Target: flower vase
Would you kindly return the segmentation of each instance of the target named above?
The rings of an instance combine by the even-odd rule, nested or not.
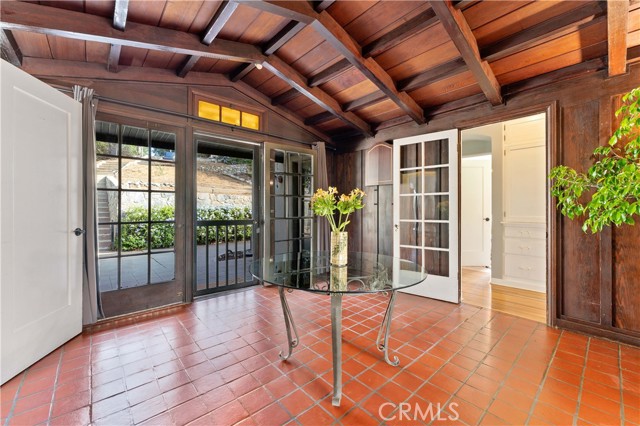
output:
[[[342,266],[346,265],[348,261],[347,257],[348,247],[348,232],[331,232],[331,242],[330,246],[331,250],[331,265],[336,266]]]
[[[347,291],[348,276],[347,272],[349,268],[346,266],[330,266],[330,291]]]

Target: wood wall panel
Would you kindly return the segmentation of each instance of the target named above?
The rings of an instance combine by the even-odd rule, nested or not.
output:
[[[563,285],[561,296],[562,300],[560,314],[576,319],[596,323],[600,323],[600,271],[599,267],[600,251],[600,235],[585,234],[582,230],[580,222],[567,220],[562,218],[562,251],[564,255],[560,261]],[[591,153],[599,144],[599,102],[595,100],[582,104],[562,109],[563,132],[562,163],[580,170],[585,170],[592,164]]]
[[[621,329],[634,331],[640,333],[640,264],[638,257],[640,246],[640,224],[633,227],[626,227],[613,229],[613,274],[614,278],[613,297],[613,326]]]

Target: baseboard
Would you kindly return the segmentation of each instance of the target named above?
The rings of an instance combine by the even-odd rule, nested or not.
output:
[[[122,326],[135,324],[165,316],[174,315],[184,311],[191,303],[178,303],[170,305],[132,313],[112,317],[99,320],[95,323],[89,324],[83,326],[83,332],[88,334],[111,329]]]
[[[527,281],[511,280],[507,280],[495,278],[491,277],[490,284],[494,284],[499,285],[505,287],[511,287],[526,290],[542,293],[546,293],[546,289],[543,283],[533,282]]]

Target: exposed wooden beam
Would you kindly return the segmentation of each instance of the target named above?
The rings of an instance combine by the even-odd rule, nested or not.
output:
[[[292,100],[298,96],[300,96],[300,92],[293,88],[279,95],[274,97],[271,101],[272,105],[281,105],[288,102]]]
[[[308,83],[310,87],[315,87],[320,85],[329,81],[351,68],[351,64],[347,59],[343,59],[320,72],[314,76],[308,79]]]
[[[113,18],[113,27],[121,31],[125,30],[126,23],[128,12],[129,0],[115,0]]]
[[[488,62],[481,59],[478,48],[477,41],[461,11],[453,7],[451,0],[432,0],[430,3],[434,11],[440,20],[470,70],[476,79],[483,92],[492,105],[498,105],[502,103],[501,88]]]
[[[460,110],[482,104],[487,102],[485,94],[481,93],[453,101],[440,105],[426,109],[425,113],[429,118],[433,119],[435,116],[449,112],[454,111]]]
[[[25,2],[10,2],[2,1],[0,5],[1,16],[0,28],[11,29],[57,36],[61,37],[134,47],[139,48],[228,60],[238,62],[263,62],[265,58],[258,48],[249,44],[220,40],[210,46],[203,45],[197,35],[187,33],[180,31],[132,22],[128,22],[126,33],[113,28],[110,19],[98,16]]]
[[[375,56],[406,40],[420,31],[434,25],[437,21],[434,10],[430,9],[425,11],[386,34],[370,43],[362,48],[362,54],[366,57]]]
[[[1,57],[17,67],[21,67],[23,59],[23,56],[19,47],[11,31],[5,30],[0,30],[0,37]]]
[[[121,51],[122,46],[118,44],[111,44],[107,63],[107,67],[108,71],[113,72],[117,72],[118,70],[119,62]]]
[[[328,112],[325,112],[321,113],[305,119],[304,121],[305,125],[311,126],[323,123],[332,119],[333,119],[337,118],[332,113]]]
[[[402,116],[379,123],[374,128],[376,132],[389,128],[405,124],[411,122],[410,118],[406,116]]]
[[[113,21],[113,27],[118,30],[123,31],[125,30],[127,16],[128,12],[129,0],[116,0],[114,4]],[[107,69],[111,72],[117,72],[122,46],[118,44],[110,44],[110,51],[108,56]]]
[[[209,46],[217,36],[231,17],[238,6],[237,2],[233,0],[223,1],[222,3],[210,21],[201,38],[203,44]],[[189,56],[177,70],[177,75],[184,78],[193,68],[200,58],[199,56]]]
[[[255,68],[255,64],[251,63],[247,63],[239,66],[234,70],[230,73],[229,77],[232,82],[236,82],[241,80]]]
[[[444,78],[460,74],[468,69],[463,59],[461,58],[457,58],[426,71],[399,81],[397,85],[398,90],[408,91],[431,84]]]
[[[629,11],[629,1],[625,0],[609,0],[607,3],[607,27],[608,49],[608,71],[609,77],[626,73],[627,67],[627,42]]]
[[[350,102],[348,102],[342,105],[343,111],[353,111],[359,109],[361,109],[380,102],[386,99],[386,96],[382,93],[378,91],[362,97]]]
[[[507,97],[521,92],[538,88],[561,81],[570,79],[604,70],[607,66],[605,62],[602,58],[596,58],[591,60],[566,67],[543,74],[526,80],[513,83],[505,86],[503,91]]]
[[[590,24],[604,18],[606,6],[599,2],[594,2],[586,5],[576,10],[572,10],[563,14],[547,20],[518,33],[509,36],[486,47],[481,50],[481,56],[484,60],[491,61],[496,60],[540,44],[552,39],[577,31]]]
[[[399,107],[417,123],[422,125],[425,121],[422,109],[409,95],[396,89],[394,81],[382,67],[372,59],[362,57],[361,47],[356,43],[342,26],[336,22],[334,18],[325,11],[319,13],[315,12],[309,3],[305,1],[250,1],[242,0],[249,6],[310,25],[355,67],[361,72]]]
[[[313,2],[315,11],[320,12],[325,10],[332,5],[335,1],[336,0],[321,0],[319,1],[315,1]]]
[[[316,87],[309,87],[305,78],[289,65],[285,62],[273,54],[264,62],[263,66],[275,75],[290,85],[295,89],[321,107],[352,127],[357,129],[368,136],[373,136],[370,126],[363,120],[356,115],[350,112],[343,112],[337,101],[325,92]]]
[[[281,47],[302,30],[306,25],[306,24],[295,21],[291,21],[270,40],[263,46],[263,53],[266,55],[270,55],[274,53]]]
[[[460,10],[464,10],[474,5],[475,4],[480,2],[482,0],[457,0],[459,1],[455,1],[455,5],[454,6],[455,8]]]

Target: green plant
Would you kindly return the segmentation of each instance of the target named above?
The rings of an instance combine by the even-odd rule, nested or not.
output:
[[[147,248],[149,235],[147,220],[149,219],[147,209],[143,207],[132,207],[123,212],[123,222],[142,222],[140,223],[129,223],[121,225],[121,234],[120,243],[122,251],[128,251],[143,250]],[[151,223],[150,241],[151,249],[169,248],[175,245],[175,225],[173,221],[175,217],[175,208],[171,206],[151,207],[151,220],[155,222],[169,221],[165,223]],[[215,227],[210,227],[209,237],[207,241],[206,226],[198,226],[196,230],[197,244],[209,244],[217,242],[229,242],[247,240],[252,237],[252,227],[248,225],[237,225],[237,233],[235,226],[219,227],[215,233]],[[247,207],[220,207],[214,208],[197,209],[197,220],[242,220],[251,218],[251,209]]]
[[[311,200],[311,207],[315,215],[326,217],[329,222],[333,232],[342,232],[350,222],[349,217],[351,213],[364,207],[363,200],[364,196],[366,196],[365,192],[357,188],[353,189],[348,195],[343,194],[337,199],[338,192],[336,188],[330,186],[326,191],[320,188],[316,191]],[[334,216],[336,209],[339,213],[337,224]]]
[[[628,224],[632,226],[635,222],[634,217],[640,213],[640,86],[622,96],[623,106],[616,111],[616,117],[622,116],[618,129],[614,132],[607,145],[596,148],[593,153],[597,161],[583,174],[569,167],[561,165],[553,168],[549,176],[553,181],[551,189],[552,195],[557,198],[561,213],[571,219],[586,217],[582,227],[585,232],[589,230],[593,233],[599,232],[606,226]]]

